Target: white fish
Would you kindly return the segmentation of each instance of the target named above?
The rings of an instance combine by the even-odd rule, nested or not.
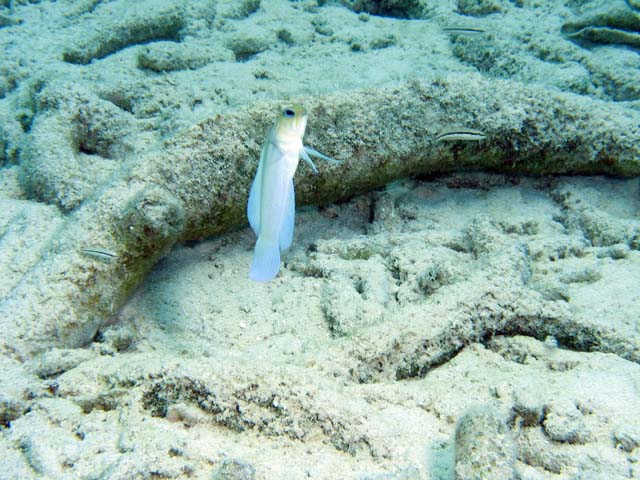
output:
[[[256,281],[268,281],[276,276],[280,267],[280,253],[290,247],[293,237],[295,210],[295,197],[293,178],[301,156],[317,174],[318,172],[309,155],[335,163],[342,163],[303,145],[302,139],[304,135],[307,122],[307,114],[301,106],[295,105],[284,109],[277,121],[270,129],[262,149],[258,169],[250,191],[247,209],[248,220],[257,238],[249,277]]]

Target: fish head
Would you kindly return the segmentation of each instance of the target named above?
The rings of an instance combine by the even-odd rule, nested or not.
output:
[[[301,141],[305,132],[307,121],[307,114],[305,110],[301,105],[296,104],[294,105],[285,107],[282,111],[275,125],[275,132],[277,137],[285,142],[294,141]]]

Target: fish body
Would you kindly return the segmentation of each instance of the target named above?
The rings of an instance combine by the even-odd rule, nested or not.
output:
[[[480,28],[460,26],[453,26],[449,27],[442,28],[445,33],[456,35],[480,35],[485,33],[485,30]]]
[[[88,247],[86,248],[82,248],[81,251],[84,255],[95,258],[102,261],[109,263],[113,262],[118,259],[118,254],[111,250],[106,249],[99,247]]]
[[[465,141],[479,141],[484,140],[487,138],[486,134],[482,131],[465,127],[452,127],[440,132],[435,138],[436,142]]]
[[[301,155],[304,150],[302,139],[304,135],[307,121],[307,114],[301,106],[296,105],[284,109],[281,115],[269,131],[262,149],[256,176],[251,187],[247,209],[248,218],[251,226],[257,237],[250,273],[250,279],[257,281],[268,281],[276,276],[280,267],[280,253],[292,244],[295,213],[295,197],[293,178]]]
[[[342,163],[302,144],[307,122],[307,114],[303,107],[295,105],[284,109],[275,124],[270,128],[263,146],[256,175],[251,187],[247,208],[247,213],[250,225],[257,237],[249,278],[256,281],[268,281],[276,276],[280,267],[280,253],[290,247],[293,237],[295,214],[295,194],[293,180],[300,158],[304,159],[316,174],[317,170],[309,155],[314,156],[335,164]]]

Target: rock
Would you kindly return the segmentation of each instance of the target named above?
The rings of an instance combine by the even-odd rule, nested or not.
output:
[[[584,444],[589,440],[590,434],[582,419],[583,414],[580,412],[575,404],[569,401],[558,400],[547,406],[544,418],[542,422],[545,433],[554,441],[563,442]]]
[[[132,133],[137,131],[135,119],[129,114],[116,107],[113,103],[104,100],[76,85],[58,84],[53,83],[38,94],[37,115],[29,135],[29,141],[22,154],[22,169],[21,184],[30,197],[46,203],[53,204],[68,212],[76,208],[110,178],[116,170],[120,169],[127,158],[135,153]]]
[[[87,36],[86,25],[79,26],[76,35],[71,35],[71,39],[63,54],[63,61],[75,64],[87,64],[94,60],[100,59],[130,46],[160,40],[178,40],[185,25],[184,12],[179,2],[165,2],[143,1],[128,9],[126,15],[119,14],[124,6],[118,1],[113,4],[103,6],[111,12],[103,11],[101,16],[95,18]],[[105,22],[105,17],[110,20]]]
[[[632,4],[623,0],[586,2],[579,10],[576,17],[564,23],[561,30],[565,37],[587,50],[595,52],[582,62],[591,75],[590,83],[602,89],[610,96],[619,101],[640,99],[640,76],[638,72],[639,61],[637,54],[632,51],[640,48],[640,11],[632,9]]]
[[[565,23],[562,28],[563,33],[573,40],[583,45],[590,46],[598,44],[623,45],[640,48],[640,12],[634,11],[632,5],[622,0],[597,1],[588,6],[588,10],[584,11],[579,20]]]
[[[486,16],[493,13],[497,13],[505,10],[504,2],[497,0],[458,0],[457,4],[458,6],[458,10],[461,14],[475,16],[479,17]]]
[[[0,268],[4,273],[0,277],[0,298],[6,297],[20,282],[31,268],[41,261],[47,242],[63,224],[63,217],[53,206],[40,204],[24,200],[17,200],[1,199],[0,205],[3,215],[0,221],[0,230],[2,234],[2,254],[0,258]]]
[[[380,1],[370,0],[340,0],[343,4],[354,11],[361,14],[365,12],[372,15],[377,15],[385,17],[403,18],[421,18],[423,7],[420,1],[416,0],[384,0]]]
[[[521,171],[532,173],[593,170],[593,158],[605,156],[611,160],[601,164],[608,171],[631,175],[640,168],[637,158],[638,143],[633,141],[633,119],[608,106],[598,111],[591,102],[588,109],[576,98],[544,92],[536,88],[484,82],[482,78],[452,78],[442,83],[408,85],[378,92],[374,97],[366,92],[308,100],[306,106],[315,122],[307,142],[332,155],[348,159],[341,167],[321,166],[320,177],[301,177],[296,186],[298,199],[306,203],[320,203],[357,193],[409,174],[454,168],[460,154],[486,168],[506,168],[505,159],[518,162]],[[43,311],[38,321],[14,318],[19,325],[30,326],[25,352],[53,344],[69,348],[88,342],[109,313],[122,303],[153,263],[177,241],[215,234],[243,222],[246,198],[262,139],[258,136],[279,106],[267,103],[224,118],[208,120],[166,144],[166,151],[149,153],[145,158],[123,170],[94,200],[84,203],[73,218],[73,225],[60,232],[49,247],[61,257],[48,256],[33,271],[28,282],[43,282],[66,302],[51,318]],[[464,146],[462,150],[434,142],[431,136],[445,120],[445,103],[447,119],[452,115],[464,116],[471,107],[482,121],[477,125],[502,146],[497,150],[490,139],[484,147]],[[117,253],[119,259],[88,275],[85,266],[87,259],[65,246],[71,243],[86,247],[99,246]],[[12,302],[41,303],[39,291],[26,286],[24,295],[15,291],[0,307],[22,310]],[[67,275],[64,282],[46,280],[53,273],[47,263],[73,262],[83,273]],[[53,183],[49,193],[71,208],[88,194],[80,192],[71,196]],[[497,115],[486,108],[493,102],[498,105],[510,104],[509,113]],[[393,119],[401,113],[414,119],[401,129]],[[569,156],[561,145],[573,141],[581,146]],[[606,127],[608,143],[593,139]],[[42,332],[51,328],[61,333],[57,340]],[[557,124],[556,129],[534,127],[539,122]],[[473,102],[481,90],[484,101],[480,106]],[[34,163],[30,178],[42,175]],[[523,98],[527,98],[527,107],[515,108]],[[548,113],[555,109],[565,109],[566,115]],[[513,149],[504,146],[518,144],[517,158]],[[430,125],[430,132],[423,132],[422,124]],[[376,158],[374,165],[363,159]],[[75,299],[69,309],[69,295]]]
[[[475,480],[486,479],[507,480],[515,478],[514,466],[517,452],[513,436],[504,418],[490,406],[475,408],[467,412],[458,420],[455,433],[455,478],[461,480]]]
[[[251,464],[241,460],[235,459],[225,459],[215,472],[211,475],[211,480],[254,480],[256,474],[255,469]]]
[[[388,306],[392,291],[390,276],[383,264],[382,258],[376,255],[368,259],[354,262],[337,261],[333,271],[325,269],[326,281],[321,294],[321,308],[332,334],[339,337],[353,335],[367,327],[381,322],[384,318],[385,307]],[[325,258],[321,256],[316,263],[320,264]]]
[[[268,49],[270,45],[269,40],[266,38],[253,35],[243,34],[244,35],[239,35],[232,38],[227,42],[227,47],[233,52],[236,61],[246,61],[259,53]]]
[[[4,356],[0,356],[0,366],[3,373],[3,388],[0,392],[0,425],[7,426],[11,422],[26,413],[33,403],[33,398],[37,392],[41,389],[36,380],[28,371],[25,367],[18,362]]]
[[[155,42],[140,49],[137,58],[138,66],[143,69],[147,69],[156,72],[166,72],[197,69],[215,61],[234,60],[234,52],[226,48],[221,47],[216,50],[212,49],[210,45],[194,44],[187,47],[181,43],[168,42]]]
[[[627,452],[631,452],[640,446],[640,429],[632,425],[622,425],[614,432],[613,437],[616,447],[621,449]]]
[[[69,370],[75,367],[83,362],[95,357],[95,353],[88,350],[79,349],[75,350],[69,349],[53,349],[45,352],[34,359],[29,368],[40,377],[45,378],[56,376]]]

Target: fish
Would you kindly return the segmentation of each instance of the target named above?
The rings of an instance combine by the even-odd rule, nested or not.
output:
[[[459,141],[480,141],[486,139],[486,134],[482,131],[465,127],[452,127],[438,133],[435,139],[436,142]]]
[[[447,27],[442,29],[445,33],[459,35],[477,35],[484,34],[486,30],[482,29],[473,27],[455,26]]]
[[[87,247],[80,250],[85,255],[95,258],[108,263],[114,262],[118,258],[118,254],[111,250],[106,249],[99,247]]]
[[[283,109],[275,124],[269,129],[261,153],[256,175],[251,186],[247,207],[247,215],[251,227],[257,237],[249,278],[259,282],[265,282],[273,279],[279,272],[282,252],[291,246],[293,239],[295,212],[295,194],[293,180],[300,158],[307,162],[315,174],[319,173],[310,156],[313,156],[334,164],[342,163],[302,144],[308,117],[304,108],[297,104]]]

